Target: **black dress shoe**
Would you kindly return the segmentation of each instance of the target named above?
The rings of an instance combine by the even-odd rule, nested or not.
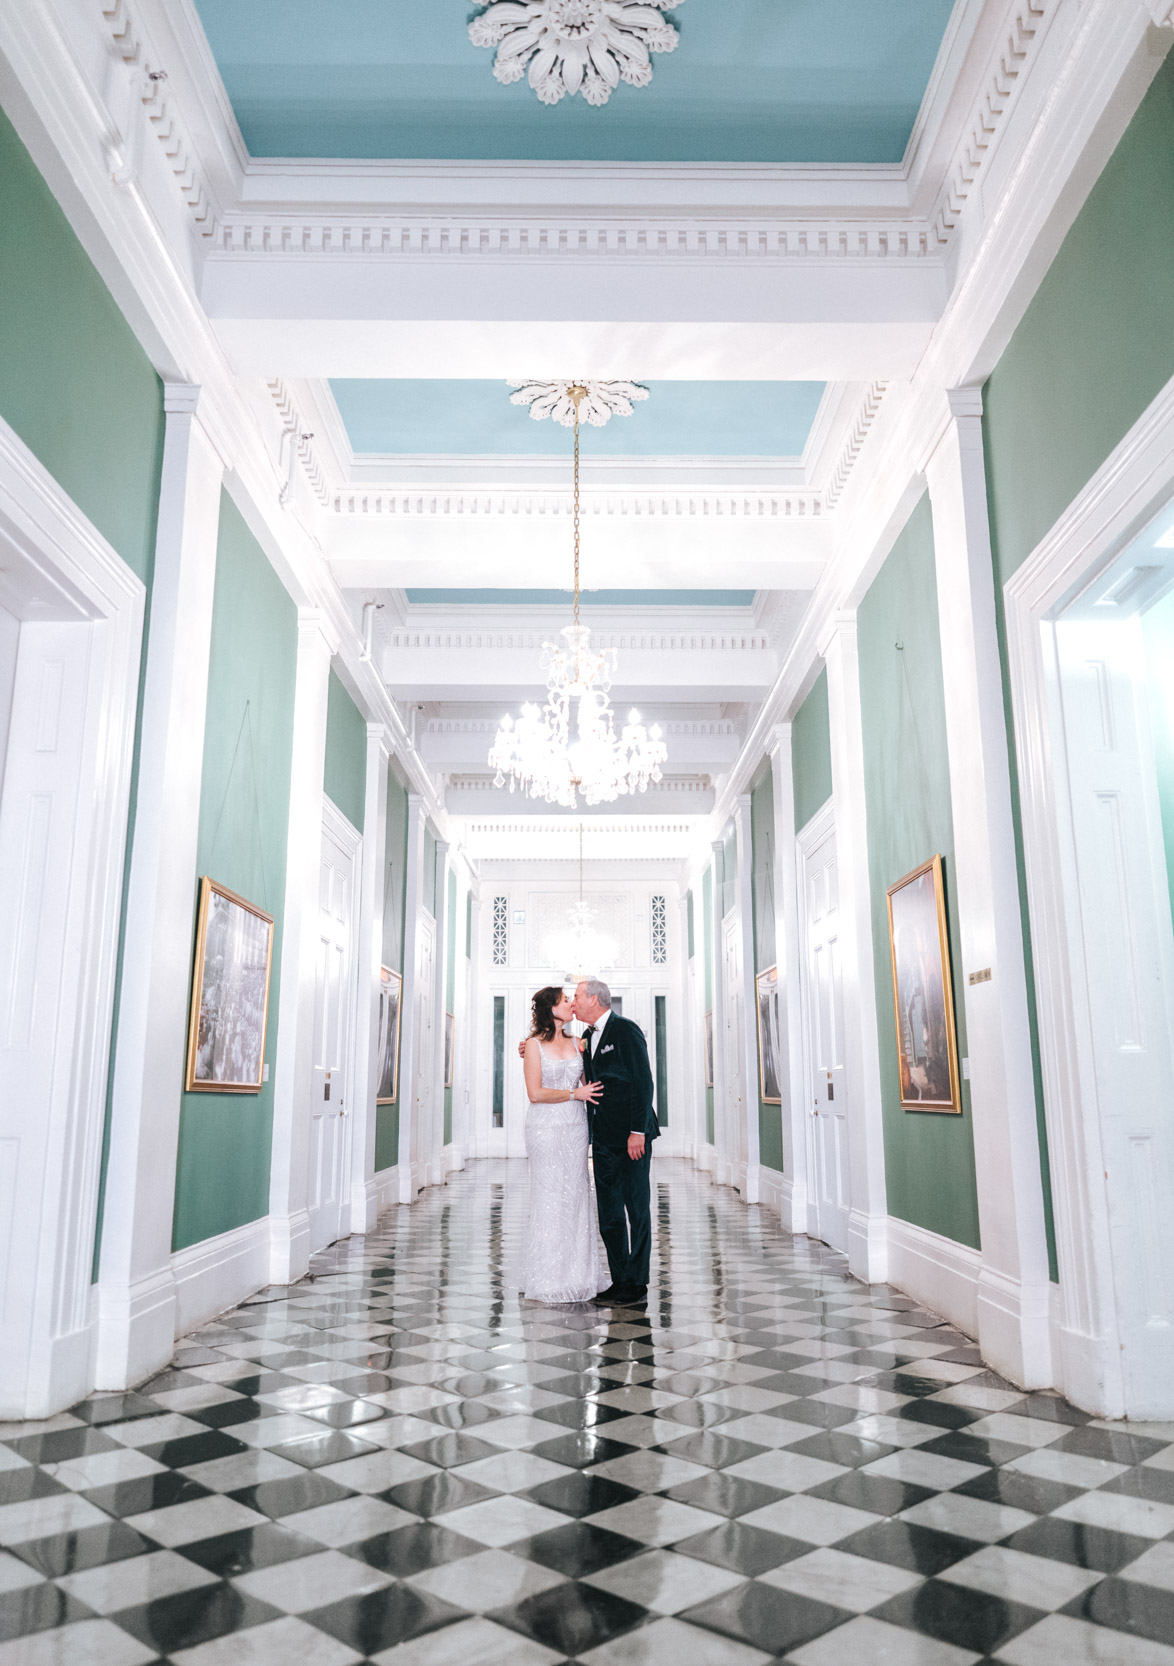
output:
[[[599,1305],[611,1305],[622,1301],[624,1287],[613,1284],[598,1293],[592,1300]]]
[[[644,1304],[647,1300],[648,1289],[647,1285],[634,1284],[626,1287],[625,1293],[627,1302],[634,1304]]]

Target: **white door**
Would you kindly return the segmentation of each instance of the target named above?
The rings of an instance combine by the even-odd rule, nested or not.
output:
[[[309,1167],[309,1203],[311,1248],[316,1251],[340,1237],[346,1173],[346,1115],[351,1051],[353,902],[356,895],[355,853],[329,823],[324,826],[320,870],[320,932],[316,968],[314,1062],[311,1095]]]
[[[838,872],[835,831],[825,833],[803,856],[807,941],[807,977],[806,1000],[812,1105],[812,1208],[817,1236],[838,1250],[847,1252],[850,1193],[846,1079],[843,1058],[843,995],[838,913]]]
[[[744,1185],[746,1158],[746,1106],[744,1076],[742,1066],[744,1023],[742,935],[736,914],[725,919],[723,930],[724,956],[724,980],[723,995],[725,1019],[724,1044],[726,1150],[724,1155],[731,1167],[731,1182],[739,1186]]]
[[[411,1148],[414,1186],[418,1188],[430,1182],[429,1166],[434,1160],[435,1141],[433,1123],[438,1098],[434,1084],[435,1066],[435,991],[433,986],[435,953],[435,926],[430,917],[421,916],[417,939],[415,1038],[416,1077],[414,1097]],[[444,1104],[441,1093],[439,1103]]]
[[[1148,1407],[1168,1406],[1174,1359],[1174,1093],[1171,913],[1144,686],[1145,651],[1138,619],[1109,624],[1060,624],[1057,631],[1084,957],[1091,998],[1086,1015],[1090,1028],[1123,1368],[1131,1414],[1144,1418]]]

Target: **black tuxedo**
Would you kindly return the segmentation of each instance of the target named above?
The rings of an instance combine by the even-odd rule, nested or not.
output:
[[[607,1253],[614,1285],[648,1285],[651,1239],[650,1182],[651,1142],[660,1134],[653,1103],[653,1081],[645,1037],[637,1024],[614,1014],[607,1016],[593,1055],[589,1033],[583,1060],[586,1080],[602,1082],[603,1092],[589,1111],[599,1224]],[[634,1162],[627,1154],[627,1142],[631,1132],[645,1135],[645,1155]]]

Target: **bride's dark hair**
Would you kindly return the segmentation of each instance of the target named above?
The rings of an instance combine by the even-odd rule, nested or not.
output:
[[[561,986],[547,986],[536,992],[532,1000],[532,1027],[530,1033],[532,1037],[536,1036],[540,1041],[551,1041],[555,1038],[557,1022],[553,1015],[553,1008],[561,1002],[565,993]]]

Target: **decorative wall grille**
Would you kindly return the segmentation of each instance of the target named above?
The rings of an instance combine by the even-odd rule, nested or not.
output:
[[[493,900],[493,930],[492,965],[504,967],[508,965],[508,899],[504,896],[495,896]]]
[[[667,909],[665,895],[654,895],[651,900],[651,945],[653,965],[666,965],[668,960],[667,949]]]

